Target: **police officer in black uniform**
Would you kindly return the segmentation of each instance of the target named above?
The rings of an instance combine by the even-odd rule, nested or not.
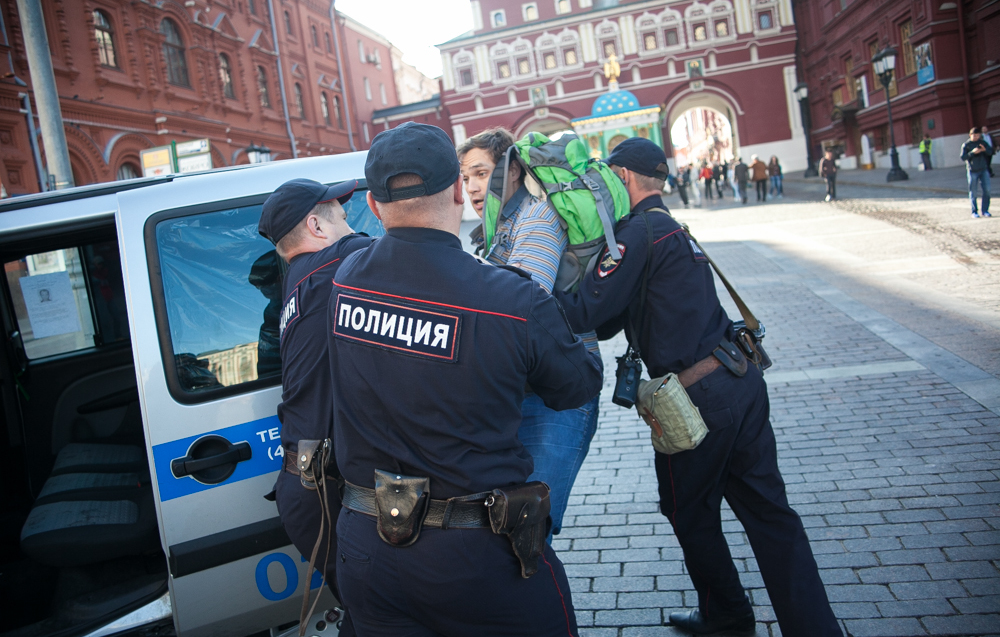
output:
[[[576,635],[577,627],[564,568],[547,543],[548,489],[542,482],[523,484],[532,471],[532,459],[516,437],[527,383],[553,409],[577,408],[601,388],[601,371],[581,340],[574,335],[554,299],[518,269],[483,264],[464,251],[458,237],[462,213],[462,182],[453,143],[439,127],[409,123],[376,136],[366,162],[369,207],[382,219],[388,233],[368,249],[348,256],[336,274],[329,308],[336,456],[345,481],[342,511],[338,525],[339,584],[359,634],[366,636]]]
[[[282,185],[265,201],[258,227],[260,234],[274,243],[279,257],[289,262],[283,285],[283,302],[278,323],[283,384],[282,401],[278,408],[285,462],[275,486],[279,514],[285,529],[296,548],[306,558],[310,557],[320,535],[322,512],[318,491],[303,486],[295,461],[299,440],[319,440],[332,438],[332,409],[329,387],[330,365],[326,332],[326,316],[333,274],[346,255],[370,245],[373,240],[366,235],[354,234],[348,225],[342,204],[351,198],[356,185],[354,180],[327,186],[308,179],[294,179]],[[316,567],[325,573],[326,580],[337,599],[342,602],[336,586],[336,553],[335,534],[322,533],[332,539],[327,563],[327,546],[320,546]],[[342,505],[335,484],[325,491],[333,525]],[[341,635],[354,635],[349,615],[341,626]],[[330,477],[337,477],[336,467],[332,464],[325,470]]]
[[[660,193],[668,171],[663,150],[643,138],[631,138],[618,145],[607,161],[628,188],[633,212],[618,223],[614,233],[623,258],[611,261],[606,249],[598,266],[582,282],[577,292],[558,295],[575,331],[596,330],[605,339],[628,325],[627,334],[638,347],[651,379],[675,372],[701,413],[710,432],[696,449],[669,455],[654,453],[662,513],[671,523],[684,552],[687,569],[699,596],[699,609],[671,614],[669,623],[691,634],[755,634],[755,618],[724,538],[720,514],[721,501],[724,496],[744,526],[784,637],[822,637],[842,635],[829,604],[802,523],[789,505],[777,463],[775,438],[770,424],[767,389],[760,370],[751,363],[740,378],[712,354],[721,346],[737,353],[736,370],[744,356],[732,345],[733,325],[717,299],[711,266],[696,244],[664,208]],[[647,295],[643,311],[638,308],[650,242],[652,246]]]

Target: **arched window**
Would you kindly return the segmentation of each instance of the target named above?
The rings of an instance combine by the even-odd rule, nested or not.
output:
[[[292,27],[291,17],[288,11],[284,11],[283,15],[287,34],[290,35],[294,35]]]
[[[334,115],[337,121],[337,126],[341,129],[344,127],[339,97],[334,95],[333,102]]]
[[[330,116],[328,100],[327,96],[325,92],[321,92],[321,112],[324,122],[327,126],[331,126],[331,121]]]
[[[658,19],[653,15],[646,13],[639,17],[636,21],[636,28],[639,41],[639,51],[640,55],[647,55],[655,53],[662,45],[659,38]]]
[[[178,28],[175,22],[169,18],[164,18],[160,24],[160,33],[164,35],[163,53],[166,61],[168,82],[172,84],[183,86],[190,86],[185,54],[185,47]]]
[[[224,96],[230,99],[235,99],[235,95],[232,78],[231,66],[229,58],[226,54],[222,53],[219,56],[219,74]]]
[[[324,36],[326,51],[328,53],[332,53],[331,37],[329,33],[325,31]]]
[[[100,62],[103,66],[118,67],[117,63],[113,38],[113,31],[109,17],[104,11],[94,9],[93,13],[94,31],[95,39],[97,43]]]
[[[474,68],[475,64],[473,54],[465,49],[456,53],[452,59],[452,65],[454,70],[455,84],[458,90],[470,90],[478,86],[477,76]]]
[[[532,53],[532,46],[529,41],[519,38],[511,44],[516,75],[519,77],[534,75],[536,68],[534,57]]]
[[[299,118],[305,119],[305,114],[303,94],[301,84],[295,82],[294,88],[295,102],[297,109]]]
[[[314,47],[319,48],[319,43],[318,34],[317,30],[315,26],[312,25],[310,26],[312,42]]]
[[[116,175],[116,180],[126,180],[138,178],[139,174],[137,169],[132,163],[124,163],[118,168]]]
[[[557,71],[560,65],[556,37],[550,34],[544,34],[535,41],[535,45],[538,67],[542,73]]]
[[[564,29],[559,35],[558,45],[559,45],[560,56],[562,63],[565,67],[574,67],[582,64],[579,53],[579,37],[576,31],[568,29]]]
[[[661,29],[663,46],[668,49],[675,47],[682,47],[684,43],[684,32],[682,24],[682,17],[679,11],[668,9],[659,14],[659,22]]]
[[[489,52],[492,63],[492,68],[494,76],[496,82],[502,82],[512,80],[514,73],[514,67],[510,58],[510,49],[508,45],[500,42],[490,48]]]
[[[623,57],[619,29],[617,23],[606,20],[597,26],[596,31],[596,37],[599,43],[600,56],[602,60],[607,60],[613,53],[619,60]]]
[[[263,66],[257,66],[257,78],[258,92],[262,108],[271,108],[271,102],[269,96],[269,92],[267,76],[266,72]]]

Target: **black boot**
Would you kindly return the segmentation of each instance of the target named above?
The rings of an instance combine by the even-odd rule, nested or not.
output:
[[[711,620],[704,617],[699,609],[688,611],[671,613],[669,617],[669,624],[681,630],[695,635],[712,636],[750,637],[756,634],[755,617],[752,611],[746,615],[736,616],[720,616]]]

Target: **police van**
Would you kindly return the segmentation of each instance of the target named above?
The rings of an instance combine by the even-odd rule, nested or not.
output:
[[[4,266],[0,306],[4,332],[0,363],[0,636],[102,636],[126,633],[231,636],[282,633],[296,624],[306,587],[324,596],[306,635],[337,633],[336,601],[290,543],[273,502],[266,500],[281,466],[280,424],[275,412],[281,396],[278,328],[284,263],[257,230],[263,201],[282,182],[302,176],[326,183],[359,178],[361,186],[347,207],[351,227],[375,236],[383,230],[364,202],[364,152],[90,186],[4,200],[0,205],[0,253]]]

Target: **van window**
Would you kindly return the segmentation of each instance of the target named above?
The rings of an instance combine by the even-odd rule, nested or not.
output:
[[[88,245],[28,255],[20,259],[5,263],[5,270],[26,357],[35,359],[128,340],[127,314],[118,248],[115,241],[105,241]]]

